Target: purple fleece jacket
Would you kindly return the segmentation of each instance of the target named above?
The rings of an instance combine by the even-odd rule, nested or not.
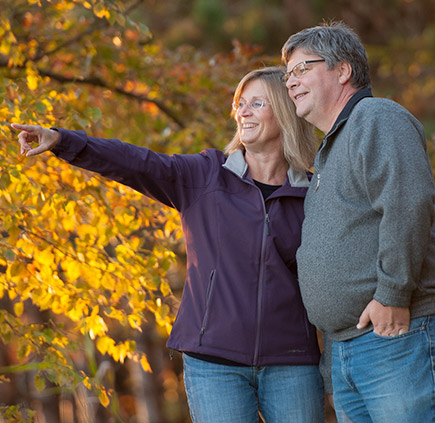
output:
[[[315,329],[309,322],[301,298],[298,282],[295,255],[300,243],[301,227],[304,216],[303,204],[309,181],[306,175],[290,170],[283,185],[264,201],[260,190],[250,177],[241,150],[227,156],[218,150],[210,149],[197,154],[179,155],[165,155],[121,141],[88,137],[84,131],[57,130],[62,134],[61,141],[53,151],[59,157],[76,166],[96,172],[103,176],[131,187],[147,196],[175,209],[180,213],[187,251],[187,275],[181,303],[175,323],[167,344],[172,349],[216,356],[248,365],[317,364],[320,358]]]

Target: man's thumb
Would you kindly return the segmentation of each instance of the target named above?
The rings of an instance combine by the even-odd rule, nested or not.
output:
[[[358,328],[356,329],[362,329],[366,327],[370,322],[369,314],[366,308],[361,315],[358,323],[356,327]]]

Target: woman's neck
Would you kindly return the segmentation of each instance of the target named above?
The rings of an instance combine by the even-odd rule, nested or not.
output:
[[[245,151],[245,159],[248,165],[248,168],[251,178],[259,182],[270,185],[282,185],[285,180],[288,169],[288,164],[281,151],[275,152],[258,152]]]

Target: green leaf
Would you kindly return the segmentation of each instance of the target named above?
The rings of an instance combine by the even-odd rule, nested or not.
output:
[[[44,114],[46,112],[47,108],[45,104],[39,101],[35,103],[35,107],[38,113]]]
[[[17,356],[20,361],[21,361],[27,357],[30,352],[30,348],[29,345],[25,344],[21,344],[17,351]]]
[[[44,377],[39,374],[38,373],[35,377],[35,385],[36,389],[40,392],[44,390],[46,386],[46,381]]]
[[[54,339],[55,338],[55,334],[52,329],[46,328],[48,329],[44,329],[43,334],[43,336],[47,343],[51,343]]]
[[[85,109],[85,114],[93,123],[97,122],[101,119],[102,115],[102,114],[101,110],[97,107],[89,107]]]
[[[14,261],[15,259],[15,255],[12,251],[8,250],[4,250],[4,257],[9,261]]]

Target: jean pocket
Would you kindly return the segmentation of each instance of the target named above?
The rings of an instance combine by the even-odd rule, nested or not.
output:
[[[372,333],[376,338],[386,340],[395,340],[409,337],[424,330],[425,330],[427,324],[428,318],[426,317],[419,317],[421,318],[416,318],[411,320],[410,325],[410,329],[406,333],[389,336],[380,335],[374,332],[374,330],[373,329]]]

